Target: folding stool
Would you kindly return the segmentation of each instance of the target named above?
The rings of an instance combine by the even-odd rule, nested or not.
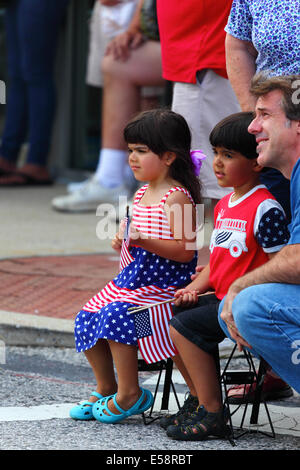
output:
[[[152,415],[161,379],[162,372],[165,370],[165,377],[163,387],[163,391],[161,403],[161,410],[168,410],[169,404],[169,399],[171,388],[174,396],[179,410],[180,405],[174,385],[172,379],[173,366],[173,362],[171,358],[157,362],[156,363],[148,364],[142,359],[138,359],[138,371],[157,371],[159,372],[157,381],[154,393],[154,401],[150,410],[147,414],[143,413],[143,419],[145,425],[150,424],[154,421],[160,418],[160,416],[153,418],[152,419]]]
[[[271,434],[254,428],[248,429],[235,436],[231,418],[242,405],[238,405],[236,410],[229,414],[229,419],[233,437],[236,439],[247,433],[259,432],[275,439],[275,434],[273,425],[267,405],[262,393],[263,391],[263,383],[267,369],[267,365],[263,358],[260,358],[259,366],[257,373],[256,371],[251,353],[245,349],[243,351],[244,356],[248,364],[248,370],[229,370],[228,368],[238,345],[235,345],[227,361],[223,371],[220,377],[220,382],[224,389],[224,405],[230,410],[231,405],[228,400],[228,396],[227,385],[250,384],[250,393],[255,381],[256,385],[250,419],[250,425],[258,425],[259,412],[261,403],[263,402],[271,431]],[[246,401],[239,429],[243,429],[243,426],[248,406],[250,402]]]

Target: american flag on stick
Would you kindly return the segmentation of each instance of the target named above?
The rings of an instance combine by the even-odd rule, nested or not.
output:
[[[119,264],[120,271],[122,270],[134,260],[134,258],[130,255],[129,248],[130,239],[129,232],[130,219],[129,212],[129,206],[127,206],[126,209],[126,215],[122,222],[125,225],[124,234],[121,250],[120,257],[120,266]]]
[[[169,322],[173,315],[170,303],[164,303],[152,307],[146,308],[142,311],[135,314],[134,317],[135,325],[139,348],[141,354],[146,363],[152,363],[160,361],[176,355],[177,351],[169,335]]]

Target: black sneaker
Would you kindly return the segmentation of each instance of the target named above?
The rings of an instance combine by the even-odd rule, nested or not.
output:
[[[183,422],[184,419],[190,414],[196,411],[198,406],[199,406],[198,398],[194,396],[193,396],[189,393],[182,406],[177,413],[170,415],[161,418],[159,423],[162,428],[166,429],[168,426],[173,425],[177,425]]]
[[[203,407],[199,407],[199,416],[197,421],[194,419],[192,424],[188,424],[184,423],[176,426],[172,425],[167,428],[167,436],[176,440],[191,441],[199,441],[204,440],[211,436],[222,438],[229,438],[231,432],[224,419],[224,414],[223,410],[217,413],[211,413],[206,411]]]

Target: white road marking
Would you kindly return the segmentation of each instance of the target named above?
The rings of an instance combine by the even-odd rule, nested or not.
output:
[[[32,406],[20,406],[16,407],[12,406],[6,407],[0,407],[0,422],[25,421],[37,421],[55,419],[68,419],[70,409],[77,404],[75,403],[65,403],[61,404],[46,405]],[[173,393],[170,393],[169,406],[169,411],[172,413],[178,411],[178,408]],[[160,411],[161,403],[162,393],[158,391],[153,411]],[[183,394],[178,394],[179,401],[183,403]]]
[[[55,418],[60,418],[64,419],[69,417],[69,410],[74,404],[69,404],[66,403],[64,404],[44,405],[25,407],[0,407],[0,422],[19,421],[32,421],[47,420]]]

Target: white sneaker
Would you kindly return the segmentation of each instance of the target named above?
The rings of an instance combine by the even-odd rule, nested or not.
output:
[[[66,189],[69,194],[76,192],[86,185],[93,179],[94,179],[94,175],[80,182],[72,182],[67,184]]]
[[[94,179],[92,179],[76,191],[68,195],[55,197],[52,201],[52,207],[58,211],[71,212],[80,212],[95,211],[100,204],[103,203],[111,204],[114,206],[119,203],[119,198],[120,196],[128,198],[131,196],[130,192],[126,186],[122,185],[112,188],[106,188]]]

